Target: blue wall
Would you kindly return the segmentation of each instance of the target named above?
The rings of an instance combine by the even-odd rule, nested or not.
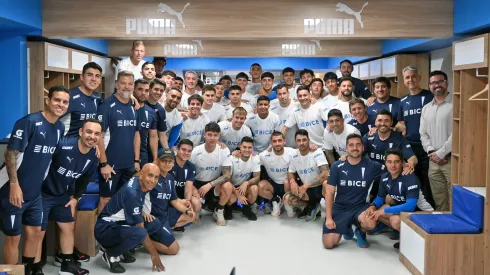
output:
[[[18,23],[22,24],[38,29],[42,29],[42,0],[0,0],[0,17],[14,21]]]
[[[460,34],[474,32],[481,30],[490,29],[490,0],[454,0],[454,34]]]
[[[0,137],[3,138],[9,134],[16,120],[17,120],[27,114],[28,110],[27,85],[27,48],[25,36],[5,36],[0,33],[0,47],[3,53],[9,53],[2,56],[4,64],[8,64],[8,66],[2,66],[0,70],[0,83],[2,83],[1,92],[2,104],[0,104],[0,116],[3,120],[0,124]]]

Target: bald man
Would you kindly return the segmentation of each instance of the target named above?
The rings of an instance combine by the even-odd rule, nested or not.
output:
[[[103,254],[102,258],[108,264],[109,268],[112,273],[125,273],[125,268],[120,264],[121,260],[119,256],[123,255],[123,261],[127,263],[136,261],[129,251],[142,243],[151,255],[152,267],[153,270],[161,271],[165,270],[158,253],[148,235],[144,225],[144,220],[141,214],[145,195],[157,185],[160,173],[158,166],[152,163],[147,163],[142,169],[139,177],[132,177],[111,199],[98,217],[94,232],[96,240],[100,243]]]

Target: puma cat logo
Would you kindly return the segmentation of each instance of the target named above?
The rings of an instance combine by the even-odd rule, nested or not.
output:
[[[361,28],[363,28],[363,24],[361,14],[363,10],[368,4],[368,2],[367,2],[364,4],[359,12],[356,12],[350,8],[350,7],[343,3],[339,2],[336,6],[336,11],[341,12],[343,12],[349,15],[353,15],[359,23],[361,26]]]
[[[183,28],[185,28],[185,24],[183,20],[182,15],[184,12],[186,8],[186,7],[190,5],[190,3],[186,3],[186,4],[180,13],[178,12],[177,12],[167,5],[163,3],[160,3],[158,6],[158,12],[162,12],[163,13],[167,12],[169,14],[177,17],[177,18],[183,26]]]

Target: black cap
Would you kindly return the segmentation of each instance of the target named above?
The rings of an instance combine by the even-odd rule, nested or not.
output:
[[[172,150],[160,150],[159,155],[158,153],[158,158],[161,159],[163,159],[169,157],[173,159],[175,159],[175,156]]]

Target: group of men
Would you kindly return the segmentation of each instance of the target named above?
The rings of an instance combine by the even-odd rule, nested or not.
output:
[[[294,68],[283,69],[283,83],[274,86],[274,75],[255,63],[250,67],[251,82],[247,73],[237,74],[235,86],[227,75],[218,83],[197,88],[198,75],[190,70],[180,82],[173,71],[157,69],[153,62],[142,62],[145,47],[141,41],[135,41],[129,60],[123,60],[117,75],[115,92],[102,100],[97,92],[101,82],[102,69],[94,62],[86,63],[80,77],[81,85],[68,90],[60,85],[50,88],[44,111],[27,115],[16,122],[11,134],[2,171],[0,228],[6,236],[3,255],[5,264],[17,264],[18,246],[23,225],[25,237],[22,261],[26,266],[26,274],[42,274],[41,247],[48,220],[55,220],[60,228],[60,251],[54,262],[60,266],[60,274],[89,274],[79,263],[90,258],[74,249],[74,227],[77,202],[88,182],[97,179],[99,186],[98,218],[94,231],[96,239],[102,247],[101,253],[111,272],[122,273],[126,270],[121,264],[135,262],[135,248],[143,245],[150,254],[154,270],[165,270],[158,253],[174,255],[181,249],[171,232],[200,221],[201,208],[211,211],[217,225],[225,226],[237,211],[251,221],[257,220],[258,212],[279,216],[284,208],[288,217],[314,221],[321,216],[320,202],[324,197],[326,214],[323,230],[323,246],[329,249],[335,247],[342,237],[347,240],[356,238],[358,247],[369,247],[366,235],[390,230],[395,240],[400,229],[399,213],[420,210],[443,210],[449,205],[449,171],[451,146],[451,98],[447,90],[447,75],[439,70],[430,74],[430,91],[421,89],[417,67],[408,67],[403,70],[404,82],[410,93],[400,100],[390,95],[390,80],[382,77],[375,80],[373,96],[361,80],[351,77],[352,63],[346,60],[339,64],[343,75],[339,80],[335,73],[326,73],[322,80],[307,68],[300,72],[301,85],[294,85]]]

